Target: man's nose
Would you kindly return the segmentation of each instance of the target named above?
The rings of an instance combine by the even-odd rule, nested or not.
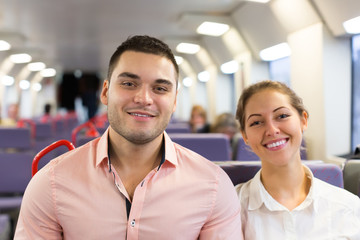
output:
[[[150,90],[145,87],[143,87],[137,91],[135,96],[134,99],[135,103],[141,104],[144,105],[150,105],[154,102],[153,101],[151,94],[151,90]]]

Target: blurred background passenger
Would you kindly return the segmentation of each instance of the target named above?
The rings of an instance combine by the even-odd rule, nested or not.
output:
[[[45,123],[50,121],[51,119],[51,104],[47,103],[44,106],[44,113],[42,117],[41,115],[40,122]]]
[[[215,120],[213,124],[212,123],[210,129],[212,133],[222,133],[228,136],[231,143],[236,134],[240,133],[239,130],[239,125],[235,117],[232,113],[223,113],[219,115],[218,115]]]
[[[7,116],[6,116],[3,118],[1,118],[1,123],[0,121],[1,126],[10,127],[16,126],[16,122],[18,121],[19,111],[19,106],[17,103],[13,103],[9,105],[7,109]]]
[[[219,115],[218,115],[213,123],[210,128],[210,132],[215,133],[220,133],[224,134],[229,138],[231,146],[231,148],[232,152],[235,148],[236,149],[238,139],[242,137],[241,136],[239,129],[239,124],[235,117],[232,113],[223,113]]]
[[[205,109],[200,105],[195,105],[192,107],[191,114],[190,122],[191,131],[194,133],[209,133],[210,131],[210,125],[207,121],[207,114]]]

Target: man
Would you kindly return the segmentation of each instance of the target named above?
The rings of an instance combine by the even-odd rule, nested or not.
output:
[[[15,239],[154,239],[158,240],[179,239],[242,239],[240,216],[240,208],[234,188],[226,173],[217,166],[199,155],[172,142],[164,131],[176,106],[178,67],[171,51],[166,44],[154,38],[146,36],[135,36],[125,41],[111,57],[107,79],[103,83],[100,101],[107,106],[110,126],[103,136],[90,142],[55,159],[37,173],[30,183],[25,193],[16,231]]]

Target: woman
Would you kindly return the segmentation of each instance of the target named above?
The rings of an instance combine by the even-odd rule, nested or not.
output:
[[[300,149],[303,132],[307,129],[308,113],[304,107],[302,101],[292,90],[282,83],[270,81],[263,81],[249,87],[243,91],[238,103],[237,116],[240,123],[240,129],[245,141],[258,156],[261,160],[262,168],[250,181],[236,187],[242,207],[242,226],[246,239],[360,239],[360,199],[346,190],[336,187],[315,178],[309,168],[302,164],[300,157]]]
[[[192,107],[190,120],[189,122],[192,134],[193,133],[209,133],[210,130],[210,126],[207,122],[207,117],[206,110],[200,105],[195,105]]]

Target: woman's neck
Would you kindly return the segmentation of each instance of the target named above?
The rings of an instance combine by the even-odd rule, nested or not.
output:
[[[287,208],[291,211],[302,203],[305,199],[310,189],[311,181],[306,175],[305,170],[300,161],[297,163],[289,164],[285,166],[278,167],[272,167],[265,165],[262,167],[261,176],[261,180],[264,186],[267,191],[274,199]]]

